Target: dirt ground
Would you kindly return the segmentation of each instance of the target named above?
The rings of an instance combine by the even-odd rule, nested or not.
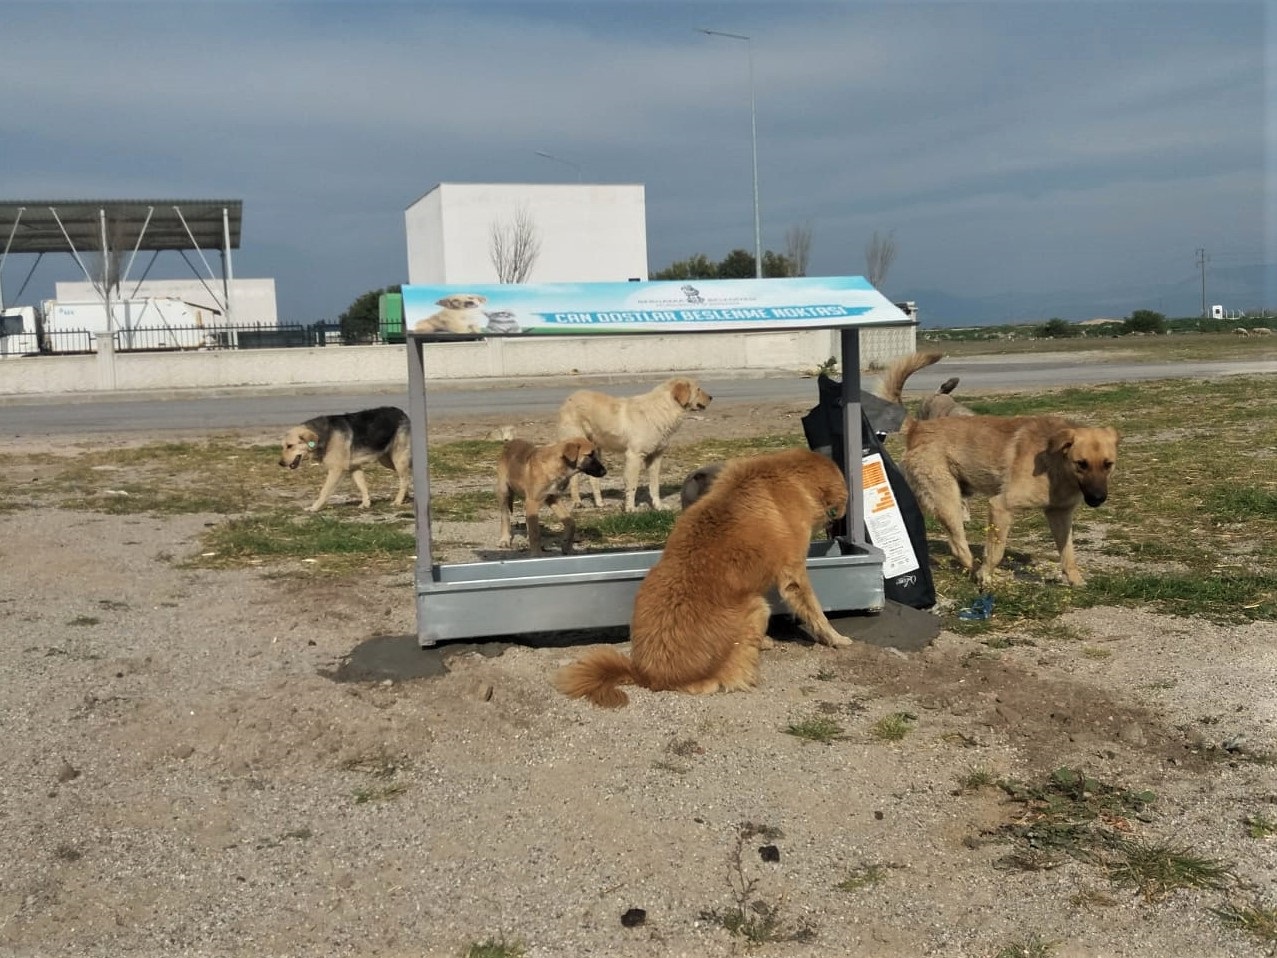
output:
[[[866,955],[871,956],[1242,956],[1275,954],[1275,946],[1219,914],[1277,905],[1277,840],[1255,823],[1277,823],[1277,625],[1224,626],[1130,610],[1097,607],[1010,637],[1005,649],[948,630],[921,653],[865,645],[834,651],[791,638],[763,656],[763,684],[753,692],[696,697],[632,690],[628,708],[604,712],[557,695],[548,677],[596,639],[447,647],[442,675],[380,677],[351,667],[379,649],[400,663],[416,654],[412,572],[317,581],[275,568],[196,570],[182,566],[215,516],[117,516],[47,508],[0,511],[0,728],[0,956],[461,956],[477,942],[532,956]],[[1111,832],[1228,865],[1216,888],[1139,889],[1094,857],[1050,856],[1016,841],[1033,814],[994,779],[1039,783],[1063,765],[1128,790],[1153,792],[1138,810],[1103,813]],[[685,425],[680,439],[793,431],[802,408],[721,405]],[[498,421],[432,422],[432,440],[480,436]],[[842,728],[829,743],[805,740],[785,730],[818,717]],[[899,741],[878,737],[875,723],[896,715],[908,731]],[[297,485],[299,507],[313,497],[317,473]],[[126,445],[155,437],[113,436],[93,443]]]

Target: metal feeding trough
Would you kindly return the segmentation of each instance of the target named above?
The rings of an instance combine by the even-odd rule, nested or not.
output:
[[[447,564],[433,562],[427,448],[427,381],[423,348],[427,343],[479,336],[614,335],[715,332],[781,332],[814,329],[840,329],[844,435],[860,434],[860,327],[908,326],[912,320],[860,277],[778,280],[622,283],[555,284],[551,286],[403,287],[417,534],[416,584],[418,641],[425,648],[449,640],[627,625],[638,586],[662,553],[658,550],[587,552],[467,563]],[[807,567],[816,593],[827,612],[878,611],[884,606],[883,553],[865,540],[860,448],[848,443],[848,462],[842,463],[850,493],[847,537],[812,542]],[[441,300],[467,298],[474,302],[472,327],[448,308],[448,329],[413,330],[439,312]],[[774,611],[785,607],[775,593],[770,597]]]

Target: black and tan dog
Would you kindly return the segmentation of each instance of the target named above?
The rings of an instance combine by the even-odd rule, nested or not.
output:
[[[560,500],[567,492],[571,478],[581,473],[597,478],[606,475],[606,470],[599,458],[595,445],[588,439],[578,436],[538,447],[525,440],[511,438],[505,442],[497,464],[496,494],[500,516],[499,547],[511,547],[511,523],[514,497],[519,494],[524,500],[527,533],[531,555],[541,554],[539,515],[542,506],[549,506],[564,525],[562,552],[571,552],[575,535],[575,523],[569,506]]]
[[[371,502],[363,467],[376,461],[396,472],[399,484],[394,506],[403,505],[411,482],[411,450],[409,417],[400,409],[391,405],[351,413],[318,416],[290,429],[284,438],[279,466],[296,470],[305,460],[312,460],[327,468],[327,476],[318,496],[308,511],[315,512],[322,508],[332,494],[343,475],[349,474],[360,492],[362,508],[370,508]]]

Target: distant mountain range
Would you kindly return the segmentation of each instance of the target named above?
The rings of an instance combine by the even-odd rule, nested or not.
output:
[[[892,289],[891,298],[914,300],[917,304],[922,326],[966,326],[1042,322],[1052,318],[1079,321],[1102,317],[1121,319],[1140,309],[1151,309],[1173,319],[1201,314],[1201,293],[1200,278],[1172,284],[1094,289],[1079,288],[1040,294],[1032,297],[1009,293],[982,297],[962,297],[931,289],[915,289],[902,295]],[[1266,309],[1277,312],[1277,263],[1248,266],[1207,269],[1207,304],[1221,304],[1229,311]]]

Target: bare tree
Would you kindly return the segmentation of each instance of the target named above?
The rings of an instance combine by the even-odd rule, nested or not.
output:
[[[541,243],[536,226],[526,208],[519,208],[508,222],[503,223],[495,218],[490,225],[489,256],[501,283],[521,283],[527,279],[540,254]]]
[[[807,275],[812,235],[812,225],[809,222],[789,228],[785,235],[786,246],[785,255],[791,265],[791,275],[801,277]]]
[[[866,271],[866,278],[874,287],[879,287],[885,279],[895,257],[896,253],[896,244],[894,238],[894,232],[889,232],[883,237],[876,229],[865,249]]]

